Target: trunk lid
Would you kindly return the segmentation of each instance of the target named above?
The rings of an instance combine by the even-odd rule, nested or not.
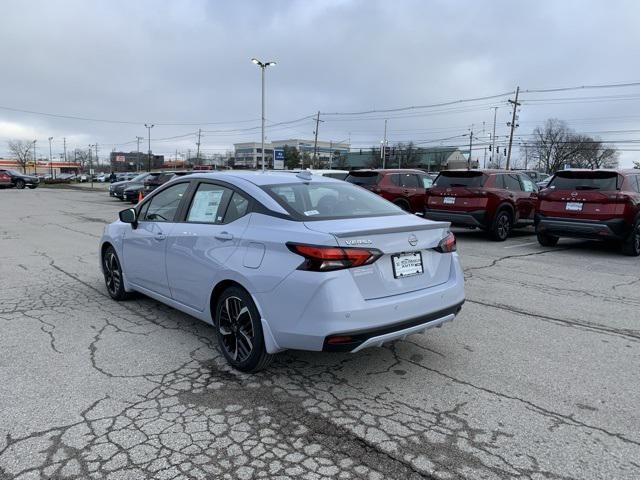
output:
[[[378,249],[384,254],[373,264],[347,270],[352,276],[362,296],[367,300],[386,297],[421,290],[445,283],[449,279],[452,259],[451,254],[443,254],[433,250],[447,234],[450,225],[446,222],[431,222],[413,215],[405,215],[305,222],[305,226],[309,229],[333,235],[340,246]],[[415,261],[417,257],[410,255],[418,252],[421,256],[423,273],[396,278],[393,257],[399,254],[411,254],[396,261],[404,259]]]
[[[546,188],[539,194],[540,202],[539,210],[542,215],[558,217],[592,220],[605,220],[624,215],[627,198],[618,191],[623,180],[615,171],[596,171],[565,171],[557,173]]]

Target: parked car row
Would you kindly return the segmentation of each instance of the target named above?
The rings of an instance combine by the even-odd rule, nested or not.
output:
[[[624,254],[640,256],[640,170],[567,170],[558,172],[548,179],[541,180],[546,186],[542,189],[535,183],[531,172],[508,170],[458,170],[442,171],[431,185],[427,184],[426,176],[423,172],[410,170],[358,170],[350,173],[345,180],[359,185],[384,197],[405,209],[422,215],[429,220],[447,221],[456,226],[481,229],[488,232],[494,240],[505,241],[514,228],[534,226],[540,245],[553,246],[562,237],[617,241]]]
[[[109,187],[109,195],[117,198],[123,201],[128,201],[133,204],[137,203],[140,198],[145,196],[173,178],[189,174],[195,172],[189,171],[166,171],[162,172],[147,172],[134,176],[133,178],[112,183]]]

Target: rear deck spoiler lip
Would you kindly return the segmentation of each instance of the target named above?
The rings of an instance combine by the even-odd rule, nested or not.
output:
[[[430,223],[426,223],[423,225],[413,225],[394,227],[381,228],[364,230],[357,230],[345,232],[332,232],[333,235],[339,238],[342,238],[355,236],[372,235],[392,233],[397,233],[437,229],[450,228],[450,222],[434,222]]]

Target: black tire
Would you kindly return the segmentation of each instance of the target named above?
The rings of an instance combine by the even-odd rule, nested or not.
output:
[[[629,256],[640,256],[640,218],[635,223],[633,228],[628,237],[624,241],[622,245],[622,253]]]
[[[118,301],[126,300],[132,297],[132,294],[124,290],[123,278],[122,271],[119,259],[113,247],[109,246],[104,252],[102,258],[103,273],[105,278],[105,284],[110,297]]]
[[[393,202],[393,203],[402,209],[408,212],[410,212],[410,207],[409,203],[404,200],[397,200]]]
[[[505,241],[508,237],[513,225],[513,220],[512,215],[509,210],[503,209],[498,211],[492,223],[490,230],[490,235],[493,240],[498,241]]]
[[[214,322],[216,327],[219,346],[228,363],[234,368],[243,372],[254,373],[264,369],[270,364],[274,356],[266,352],[260,315],[250,295],[241,288],[232,286],[223,291],[217,302],[215,311]]]
[[[536,232],[538,241],[541,246],[548,247],[552,247],[556,246],[559,240],[559,237],[551,235],[541,232]]]
[[[15,184],[16,188],[19,189],[24,189],[26,184],[25,185],[25,181],[21,179],[18,179]]]

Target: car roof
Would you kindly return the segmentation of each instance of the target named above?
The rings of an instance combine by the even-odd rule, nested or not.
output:
[[[251,171],[234,170],[230,171],[224,171],[208,173],[202,172],[194,172],[189,176],[206,179],[229,181],[233,179],[239,179],[247,181],[255,185],[259,186],[279,184],[304,183],[309,183],[310,181],[321,182],[340,182],[342,181],[328,177],[310,174],[310,178],[302,178],[294,172],[290,172],[268,171],[264,172],[258,171]]]
[[[358,169],[349,171],[349,174],[356,174],[360,172],[367,172],[388,173],[419,173],[423,174],[428,172],[418,169],[405,169],[399,168],[401,169]]]

